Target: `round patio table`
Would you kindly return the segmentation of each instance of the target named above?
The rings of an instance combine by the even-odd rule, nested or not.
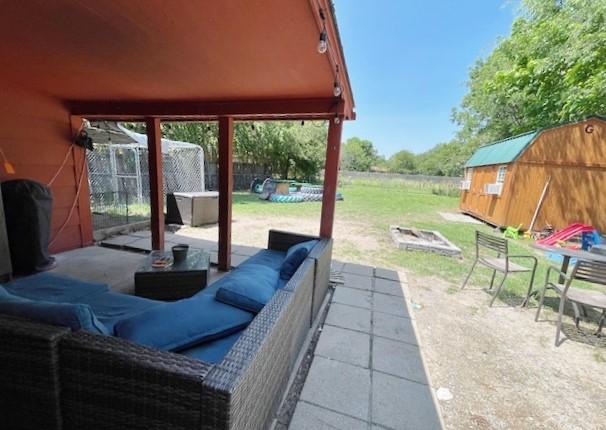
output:
[[[570,261],[572,258],[584,260],[606,262],[606,255],[585,251],[553,246],[541,245],[535,243],[530,246],[536,249],[547,252],[556,253],[563,257],[561,268],[561,273],[567,273],[569,268]],[[559,282],[560,284],[564,284],[565,280],[561,275]]]
[[[566,274],[569,268],[571,258],[590,261],[606,262],[606,255],[598,253],[594,253],[583,250],[578,250],[554,246],[543,245],[534,243],[530,246],[535,249],[547,252],[556,253],[562,256],[563,258],[560,272]],[[560,285],[564,284],[566,280],[561,274],[558,281]],[[579,310],[575,302],[572,303],[576,315],[579,315]],[[532,296],[538,295],[539,290],[534,290],[529,297]],[[581,306],[582,315],[587,316],[584,306]]]

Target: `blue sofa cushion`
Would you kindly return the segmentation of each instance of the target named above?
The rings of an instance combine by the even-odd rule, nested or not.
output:
[[[189,357],[211,363],[217,363],[221,361],[236,342],[241,336],[244,330],[241,330],[228,336],[198,345],[182,351],[180,353]]]
[[[235,269],[228,275],[224,279],[221,286],[217,291],[215,296],[218,301],[252,312],[258,313],[272,297],[277,289],[279,276],[277,271],[269,267],[258,264],[248,264]]]
[[[106,292],[110,290],[107,284],[86,282],[66,276],[47,272],[45,272],[17,279],[4,285],[7,291],[14,295],[34,300],[63,303],[75,303],[79,302],[81,298],[102,292]]]
[[[280,278],[287,280],[291,278],[313,248],[318,242],[317,240],[311,240],[294,245],[289,248],[286,254],[286,257],[281,266],[280,271]]]
[[[89,305],[98,319],[106,326],[109,331],[113,334],[115,325],[120,321],[134,316],[148,309],[165,304],[165,302],[124,294],[112,292],[103,292],[97,294],[85,297],[81,299],[81,303]]]
[[[10,294],[0,287],[4,291],[0,293],[0,314],[26,318],[37,322],[68,327],[74,331],[83,330],[106,335],[110,333],[108,329],[96,318],[90,306],[82,304],[61,303],[42,301],[36,301]]]
[[[144,345],[163,350],[178,351],[191,347],[197,344],[226,336],[244,328],[252,321],[253,315],[240,309],[218,302],[211,296],[199,294],[190,298],[153,307],[134,316],[120,321],[115,325],[114,330],[116,336]]]

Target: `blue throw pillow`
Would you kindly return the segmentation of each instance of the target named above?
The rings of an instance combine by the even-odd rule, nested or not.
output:
[[[248,264],[238,268],[221,280],[221,288],[218,289],[215,296],[218,301],[252,312],[258,313],[272,297],[276,290],[279,276],[277,271],[269,267],[255,264]]]
[[[41,301],[36,301],[13,295],[7,292],[4,288],[0,287],[0,314],[26,318],[34,321],[54,325],[70,327],[73,331],[84,330],[100,334],[108,335],[109,331],[95,316],[90,306],[82,304],[60,303]]]
[[[120,321],[115,326],[114,331],[116,336],[147,346],[163,350],[176,351],[186,349],[200,343],[223,337],[231,334],[246,327],[253,318],[253,314],[216,301],[213,296],[199,294],[190,298],[153,307],[134,316]]]
[[[301,264],[309,254],[313,248],[318,242],[318,240],[311,240],[294,245],[289,248],[286,255],[286,258],[282,264],[280,271],[280,278],[286,280],[291,278]]]

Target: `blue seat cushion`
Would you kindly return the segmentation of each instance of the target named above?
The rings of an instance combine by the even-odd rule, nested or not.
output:
[[[277,289],[279,276],[277,271],[267,266],[256,264],[248,264],[239,267],[226,276],[217,292],[215,297],[219,301],[251,312],[258,313],[272,297]]]
[[[260,251],[254,255],[245,260],[240,266],[241,267],[251,264],[255,264],[262,265],[269,267],[277,271],[279,271],[285,258],[286,258],[286,253],[284,252],[273,250],[269,250],[265,249]]]
[[[189,357],[211,363],[217,363],[221,361],[236,342],[241,336],[244,330],[241,330],[225,337],[201,344],[195,346],[182,351],[180,353]]]
[[[189,348],[200,343],[224,337],[246,327],[253,320],[253,314],[217,301],[210,295],[199,294],[190,298],[153,307],[129,318],[119,321],[113,329],[116,336],[133,341],[140,344],[163,350],[178,351]]]
[[[34,300],[41,300],[50,302],[67,303],[77,303],[83,298],[91,295],[109,291],[108,285],[104,284],[87,282],[79,280],[63,275],[45,272],[17,279],[4,285],[7,291],[14,295]]]
[[[280,269],[280,278],[285,279],[290,279],[294,274],[298,268],[308,255],[313,248],[318,242],[317,240],[311,240],[294,245],[289,248],[286,254],[286,257],[283,262]]]
[[[54,325],[69,327],[74,331],[83,330],[106,335],[110,334],[109,330],[96,317],[89,305],[81,304],[51,302],[39,300],[32,300],[14,295],[7,292],[4,288],[0,287],[4,291],[0,293],[0,314],[26,318],[37,322]]]
[[[106,327],[113,335],[115,325],[120,321],[134,316],[151,308],[165,304],[165,302],[124,294],[112,292],[104,292],[85,297],[81,299],[81,303],[90,305],[95,315]]]

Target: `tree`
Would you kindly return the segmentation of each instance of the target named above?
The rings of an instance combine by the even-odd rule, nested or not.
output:
[[[471,147],[467,145],[463,145],[458,142],[455,141],[441,144],[417,156],[417,168],[419,173],[437,176],[461,176],[463,172],[463,166],[467,159],[471,156],[472,152]]]
[[[453,120],[460,126],[456,137],[449,142],[437,146],[418,157],[418,169],[421,173],[443,175],[461,174],[464,163],[479,145],[502,139],[533,130],[566,122],[580,120],[588,116],[606,114],[606,0],[522,0],[521,11],[512,26],[511,36],[500,40],[490,55],[477,61],[470,71],[467,84],[468,90],[459,107],[453,111]]]
[[[401,150],[390,157],[387,163],[390,172],[397,173],[404,173],[408,174],[416,172],[416,156],[412,152],[405,150]]]
[[[341,165],[344,170],[361,171],[369,171],[376,161],[377,159],[377,152],[372,143],[368,140],[364,140],[357,137],[352,137],[345,142],[342,146]]]
[[[288,121],[267,121],[265,122],[237,122],[234,127],[234,157],[236,161],[259,165],[285,179],[295,176],[301,179],[311,181],[317,176],[324,164],[326,142],[327,136],[327,126],[325,122],[310,121],[303,123]],[[186,122],[165,122],[161,124],[163,136],[169,139],[193,143],[203,146],[206,161],[216,161],[218,156],[218,125],[213,122],[202,123]],[[127,123],[128,127],[138,132],[145,133],[145,125],[138,123]]]
[[[606,1],[584,0],[522,0],[522,14],[513,23],[511,36],[502,40],[486,59],[478,61],[471,71],[468,85],[469,89],[460,106],[454,113],[454,119],[482,141],[495,140],[563,122],[578,120],[590,115],[606,113]]]

